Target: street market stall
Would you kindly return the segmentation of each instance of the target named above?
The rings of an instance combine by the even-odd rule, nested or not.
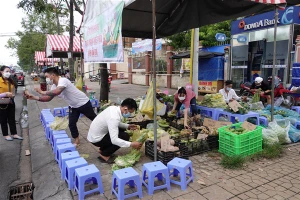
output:
[[[48,58],[45,56],[45,52],[43,51],[35,51],[35,63],[39,66],[54,66],[54,63],[59,62],[59,59],[57,58]]]

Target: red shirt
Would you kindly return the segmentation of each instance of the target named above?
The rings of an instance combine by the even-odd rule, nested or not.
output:
[[[185,106],[185,108],[189,108],[190,106],[190,102],[192,98],[196,97],[196,95],[193,91],[189,89],[185,89],[187,94],[186,93],[186,97],[183,101],[182,104],[186,105]],[[179,98],[178,97],[178,91],[177,91],[174,96],[176,102],[180,102]]]

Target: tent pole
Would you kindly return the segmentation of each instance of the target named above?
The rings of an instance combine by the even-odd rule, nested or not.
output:
[[[194,45],[192,46],[195,47],[191,50],[193,50],[193,54],[192,71],[192,81],[193,89],[196,95],[196,100],[198,97],[198,72],[199,66],[198,62],[199,56],[199,48],[198,50],[199,42],[199,28],[195,28],[194,31],[194,36],[193,41]]]
[[[191,41],[190,56],[190,82],[192,85],[193,79],[193,67],[194,51],[194,41],[195,29],[192,29],[191,32]]]
[[[278,8],[276,4],[275,7],[275,17],[274,34],[274,43],[273,62],[272,75],[271,98],[271,119],[273,122],[274,118],[274,90],[275,86],[274,82],[275,80],[275,76],[276,54],[276,50],[277,44],[276,46],[277,33],[278,17],[279,13],[278,12]]]
[[[154,161],[158,160],[157,159],[157,121],[156,98],[156,67],[155,63],[156,59],[156,12],[155,14],[156,6],[156,0],[152,0],[152,31],[153,35],[152,42],[152,63],[153,77],[152,82],[153,80],[153,93],[154,115],[153,113],[154,119],[154,125],[153,129],[154,133]]]

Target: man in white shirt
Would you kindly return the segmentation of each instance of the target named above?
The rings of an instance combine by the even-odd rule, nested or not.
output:
[[[88,134],[87,139],[90,142],[95,146],[99,147],[99,151],[100,155],[99,160],[106,163],[113,163],[112,154],[116,151],[121,147],[131,147],[137,149],[141,148],[142,143],[136,142],[129,142],[129,135],[125,131],[125,129],[135,129],[136,125],[129,124],[125,124],[121,122],[122,118],[127,118],[137,109],[137,105],[134,99],[128,98],[122,102],[120,107],[118,106],[111,106],[107,108],[98,115],[93,121],[90,126]]]
[[[88,97],[81,91],[76,88],[67,78],[60,77],[58,71],[54,68],[49,68],[45,70],[46,82],[52,86],[50,91],[42,91],[39,87],[34,90],[43,96],[34,96],[28,93],[27,93],[26,97],[29,99],[35,100],[43,102],[48,102],[52,100],[56,96],[63,98],[69,105],[69,128],[71,132],[72,136],[75,140],[74,145],[79,145],[80,144],[78,128],[77,127],[77,122],[79,118],[80,114],[83,114],[92,121],[96,116],[90,101]]]
[[[220,94],[222,94],[224,99],[226,103],[232,102],[234,100],[241,100],[241,97],[237,96],[236,92],[232,89],[233,83],[234,82],[230,80],[226,80],[228,81],[225,81],[224,88],[220,90],[219,91]]]

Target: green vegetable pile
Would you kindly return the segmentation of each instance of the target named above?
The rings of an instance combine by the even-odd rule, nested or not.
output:
[[[168,128],[169,127],[169,123],[165,120],[163,119],[161,119],[157,121],[158,125],[163,128]]]
[[[162,97],[164,102],[169,102],[173,104],[174,104],[174,95],[166,95]]]
[[[244,103],[241,103],[239,104],[243,107],[239,107],[237,112],[234,112],[228,105],[227,108],[226,107],[225,111],[237,114],[242,114],[240,115],[247,114],[249,110],[249,105]]]
[[[227,127],[224,129],[227,133],[228,132],[239,135],[243,134],[248,132],[249,131],[243,128],[244,127],[236,126],[232,125],[232,126]]]
[[[260,99],[261,89],[258,89],[254,95],[251,103],[256,103],[260,101]]]
[[[216,93],[218,94],[206,94],[203,99],[201,103],[200,104],[200,105],[208,107],[221,108],[226,108],[227,106],[227,105],[222,95],[223,94]]]
[[[114,160],[115,162],[112,167],[112,172],[116,170],[124,168],[131,167],[137,162],[138,162],[141,156],[141,150],[131,149],[130,153],[127,154],[122,156],[119,156]],[[148,131],[143,131],[148,129],[145,129],[141,131],[139,130],[135,130],[132,137],[135,137],[133,141],[135,141],[139,142],[143,144],[148,138]]]

